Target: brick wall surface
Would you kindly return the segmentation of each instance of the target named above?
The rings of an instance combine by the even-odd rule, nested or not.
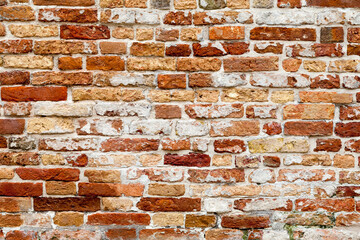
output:
[[[228,240],[246,239],[281,240],[291,239],[320,240],[360,239],[360,91],[360,0],[0,0],[0,88],[1,92],[0,133],[0,239],[95,240],[115,239]]]

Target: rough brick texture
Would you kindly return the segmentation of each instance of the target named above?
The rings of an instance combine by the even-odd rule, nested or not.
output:
[[[116,240],[324,240],[360,240],[360,53],[360,0],[0,0],[0,240]]]

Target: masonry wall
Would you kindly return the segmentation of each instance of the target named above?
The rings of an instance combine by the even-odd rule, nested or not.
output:
[[[85,239],[172,239],[207,240],[262,239],[267,240],[304,239],[310,240],[331,239],[360,239],[360,173],[359,168],[360,138],[360,74],[360,0],[68,0],[0,0],[0,80],[1,98],[0,135],[0,239]]]

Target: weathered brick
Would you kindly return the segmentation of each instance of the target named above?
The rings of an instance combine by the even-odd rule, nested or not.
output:
[[[32,84],[35,85],[48,85],[52,84],[57,85],[88,85],[92,84],[92,74],[88,72],[65,73],[61,72],[37,72],[33,74],[32,75]]]
[[[209,32],[209,39],[212,40],[240,40],[244,39],[245,36],[244,27],[232,26],[225,26],[221,27],[210,27]]]
[[[54,65],[52,57],[44,56],[33,56],[29,55],[17,56],[8,55],[10,56],[5,56],[3,59],[4,63],[4,67],[11,68],[16,68],[35,69],[52,69]]]
[[[98,21],[97,14],[97,10],[95,9],[80,9],[60,8],[47,8],[43,9],[39,9],[39,16],[38,14],[39,21],[48,22],[66,22],[87,23],[91,23],[96,22]]]
[[[31,21],[35,20],[35,11],[29,6],[1,6],[0,9],[0,19],[3,21]]]
[[[217,183],[244,182],[245,180],[245,174],[243,169],[227,169],[205,170],[197,170],[189,169],[188,172],[189,176],[187,180],[191,182],[198,183]]]
[[[9,24],[9,29],[13,36],[24,38],[27,37],[51,37],[58,36],[58,26],[54,25],[45,26],[37,25],[33,25],[29,24],[25,25],[19,25],[11,24],[10,26]]]

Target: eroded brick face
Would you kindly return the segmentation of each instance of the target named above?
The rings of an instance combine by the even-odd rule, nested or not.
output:
[[[0,239],[11,240],[160,240],[164,239],[179,240],[356,240],[360,239],[360,14],[360,0],[0,0]]]

